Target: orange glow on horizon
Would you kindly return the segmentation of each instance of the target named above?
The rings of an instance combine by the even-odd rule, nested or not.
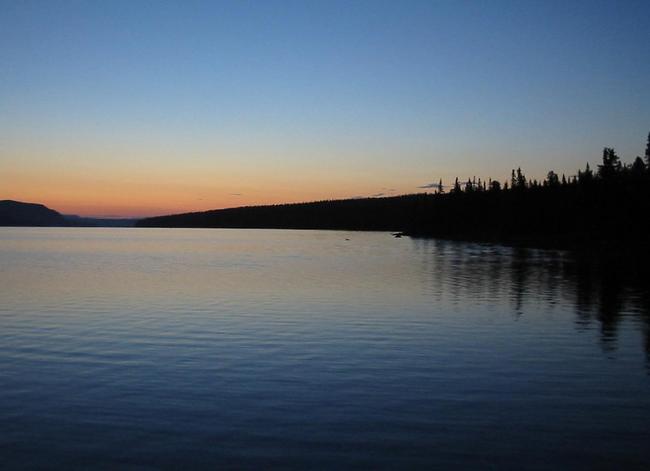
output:
[[[449,168],[458,167],[459,174],[480,175],[488,172],[470,172],[462,167],[458,158],[434,159],[418,165],[404,165],[378,152],[333,152],[333,157],[327,156],[327,149],[305,150],[304,157],[282,155],[278,150],[239,152],[224,152],[184,154],[179,150],[167,153],[156,147],[114,153],[89,146],[87,153],[79,147],[48,148],[43,142],[29,149],[16,145],[9,149],[12,157],[0,160],[1,187],[0,198],[43,204],[63,214],[91,217],[136,218],[245,206],[303,202],[360,197],[387,196],[433,191],[424,186],[441,179],[448,189],[456,176]]]
[[[326,181],[314,178],[302,178],[248,179],[246,185],[224,179],[216,179],[211,185],[209,179],[197,177],[194,184],[167,178],[159,178],[160,183],[149,183],[137,178],[127,179],[89,178],[67,175],[53,177],[40,174],[22,174],[15,172],[9,176],[0,198],[42,204],[63,214],[91,217],[124,218],[137,218],[242,206],[305,202],[327,199],[339,199],[363,196],[393,195],[417,191],[406,186],[385,188],[378,182],[363,182],[351,177],[331,177]]]

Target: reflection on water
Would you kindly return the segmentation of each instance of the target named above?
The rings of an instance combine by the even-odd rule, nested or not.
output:
[[[516,317],[521,316],[527,309],[542,302],[547,309],[553,310],[556,304],[573,307],[575,312],[575,322],[577,330],[585,330],[596,324],[600,332],[600,345],[604,351],[615,351],[618,326],[625,316],[640,326],[640,331],[644,333],[643,348],[650,364],[650,294],[641,280],[622,272],[622,267],[611,268],[600,266],[593,260],[577,257],[568,252],[478,244],[441,240],[415,239],[413,243],[422,257],[423,270],[431,279],[432,294],[438,304],[448,300],[455,305],[473,299],[487,300],[508,299]]]
[[[435,240],[392,238],[389,234],[313,231],[25,228],[0,228],[0,467],[4,469],[70,469],[359,468],[394,468],[504,467],[522,469],[648,469],[650,433],[650,320],[647,290],[635,280],[612,271],[594,269],[590,260],[572,258],[565,253]]]

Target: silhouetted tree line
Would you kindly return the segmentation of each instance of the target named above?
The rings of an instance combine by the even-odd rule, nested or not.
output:
[[[612,244],[624,241],[642,244],[647,235],[642,228],[650,212],[650,138],[649,134],[644,158],[638,157],[630,164],[623,164],[613,148],[604,148],[601,162],[595,173],[588,164],[575,175],[569,177],[549,171],[544,180],[527,179],[521,169],[512,170],[510,180],[503,183],[472,178],[462,185],[456,180],[449,194],[444,194],[441,185],[426,209],[412,218],[407,230],[410,234],[432,235],[445,237],[527,242],[557,246]]]
[[[512,170],[510,180],[502,182],[473,177],[462,183],[457,177],[450,191],[446,192],[441,179],[435,192],[383,198],[369,198],[235,208],[143,219],[137,225],[148,227],[208,227],[379,230],[402,231],[411,235],[518,243],[541,246],[568,247],[578,246],[645,247],[648,234],[641,228],[650,214],[650,133],[644,158],[638,157],[630,164],[623,164],[613,148],[604,148],[601,163],[594,172],[588,164],[575,175],[568,176],[549,171],[544,180],[528,179],[520,168]]]

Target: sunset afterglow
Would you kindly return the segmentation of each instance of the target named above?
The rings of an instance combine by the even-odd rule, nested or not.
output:
[[[603,145],[612,145],[629,160],[643,151],[637,144],[650,122],[648,85],[650,48],[645,17],[628,4],[580,2],[492,3],[458,2],[296,2],[211,2],[189,9],[183,2],[152,5],[145,2],[5,2],[0,20],[0,143],[0,199],[40,202],[65,213],[99,216],[142,216],[244,205],[412,193],[441,177],[448,186],[456,176],[507,179],[511,168],[523,167],[528,175],[541,178],[549,168],[568,175],[597,158]]]

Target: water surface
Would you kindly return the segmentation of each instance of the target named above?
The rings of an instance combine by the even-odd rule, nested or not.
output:
[[[48,228],[0,228],[0,467],[7,469],[62,468],[68,469],[289,468],[357,468],[506,467],[522,469],[613,469],[650,467],[650,304],[647,292],[618,277],[593,273],[563,253],[434,240],[393,239],[389,234],[323,231]]]

